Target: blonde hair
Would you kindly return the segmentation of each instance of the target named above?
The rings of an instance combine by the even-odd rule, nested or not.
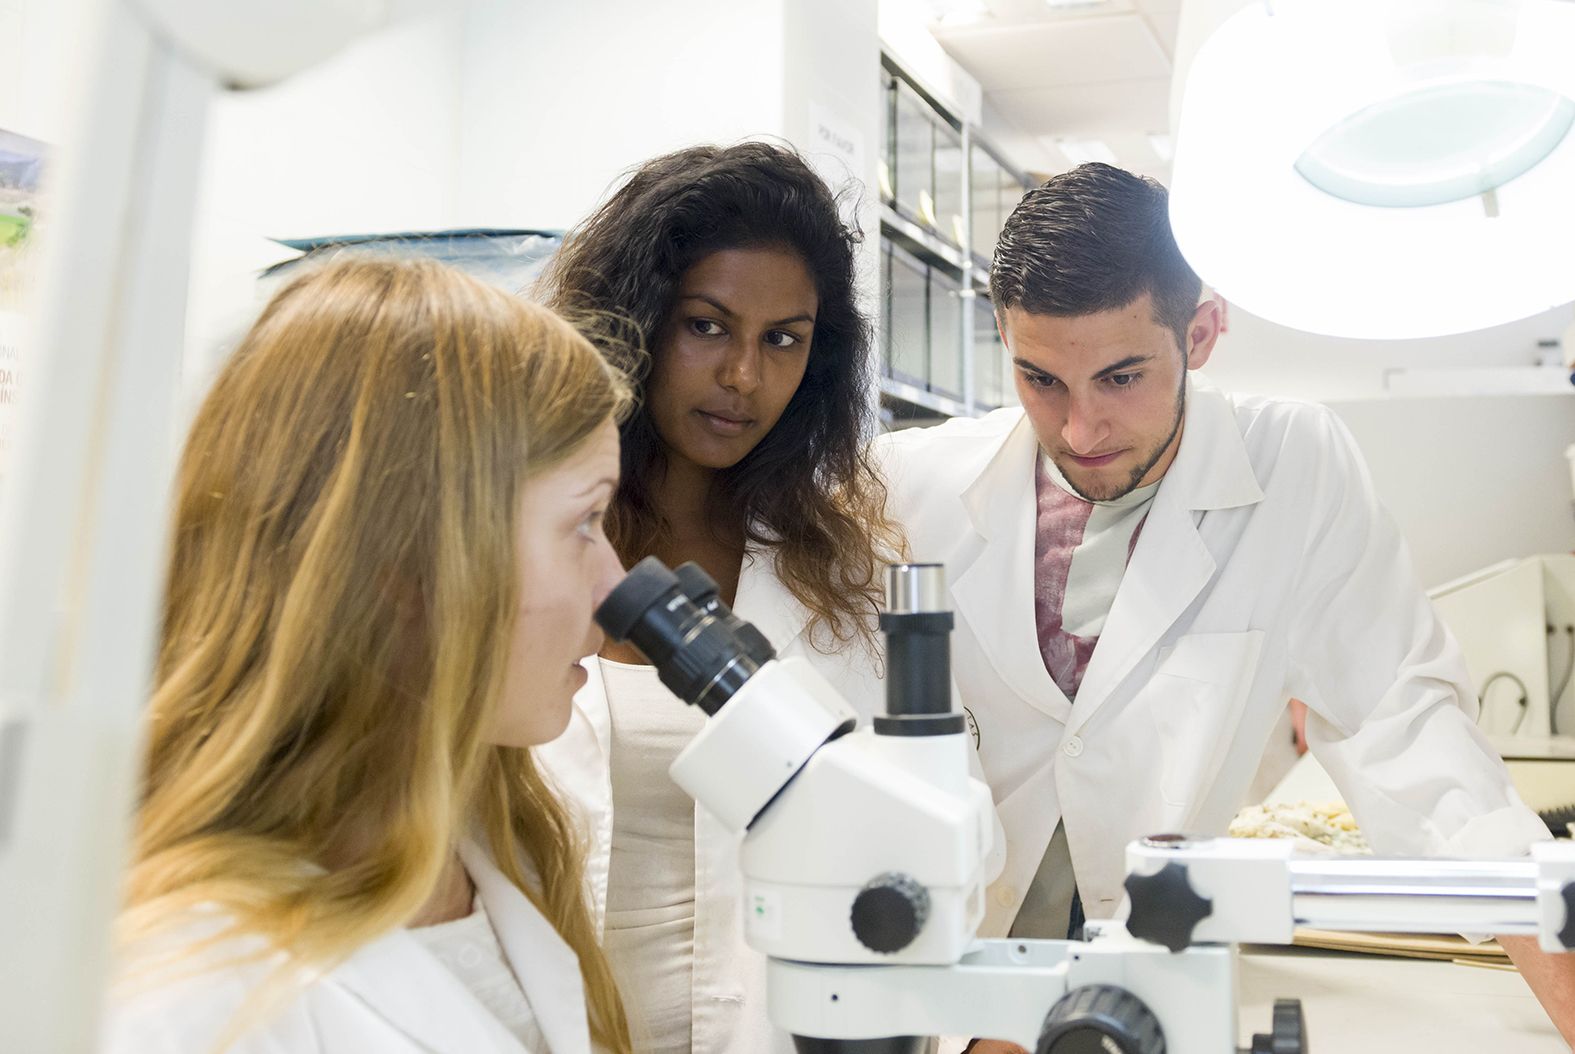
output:
[[[410,921],[431,895],[460,838],[476,834],[504,873],[539,907],[580,957],[593,1040],[612,1051],[629,1050],[627,1021],[585,901],[583,850],[574,825],[525,750],[489,745],[519,600],[516,530],[524,481],[568,457],[604,422],[627,411],[629,391],[590,344],[558,317],[437,264],[360,258],[335,261],[290,283],[274,297],[218,379],[194,422],[182,460],[160,649],[122,938],[132,942],[169,927],[201,904],[217,904],[234,923],[220,937],[259,936],[298,966],[331,968],[360,946]]]

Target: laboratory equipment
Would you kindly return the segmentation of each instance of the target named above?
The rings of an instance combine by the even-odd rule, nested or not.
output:
[[[1237,1038],[1235,942],[1289,943],[1298,923],[1332,929],[1538,934],[1545,949],[1575,949],[1575,845],[1538,846],[1532,860],[1504,862],[1295,858],[1289,842],[1156,836],[1129,846],[1126,919],[1091,921],[1088,941],[976,940],[993,848],[988,790],[968,771],[968,737],[951,704],[948,641],[951,624],[942,569],[934,564],[891,567],[881,625],[887,640],[887,708],[868,728],[856,728],[852,711],[803,659],[778,660],[757,638],[747,639],[697,567],[675,576],[652,557],[638,565],[596,613],[607,634],[638,646],[676,696],[705,710],[710,720],[670,768],[675,782],[741,837],[746,941],[768,958],[768,1014],[803,1050],[918,1051],[928,1035],[986,1036],[1010,1040],[1043,1054],[1235,1054]],[[1295,1001],[1283,1001],[1251,1050],[1295,1054],[1305,1051],[1305,1026]]]

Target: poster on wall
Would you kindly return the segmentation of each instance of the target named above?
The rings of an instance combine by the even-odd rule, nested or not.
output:
[[[44,161],[44,143],[0,129],[0,473],[4,473],[13,439],[22,374],[21,352],[22,310],[36,269],[35,259],[38,188]]]

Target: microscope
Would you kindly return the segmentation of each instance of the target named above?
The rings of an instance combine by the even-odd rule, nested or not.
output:
[[[1296,924],[1335,929],[1431,932],[1537,933],[1548,950],[1575,950],[1575,852],[1568,846],[1540,845],[1531,860],[1505,862],[1299,859],[1289,842],[1156,835],[1128,846],[1125,920],[1090,920],[1083,940],[977,940],[994,848],[993,804],[987,786],[969,774],[970,739],[951,699],[949,636],[952,626],[942,566],[922,564],[891,565],[880,626],[886,640],[886,713],[858,729],[853,711],[805,659],[778,657],[768,639],[722,604],[715,583],[692,563],[672,571],[652,557],[636,566],[595,613],[609,637],[637,645],[676,697],[705,711],[709,720],[669,769],[676,784],[741,837],[745,940],[767,958],[768,1016],[804,1053],[919,1054],[934,1035],[998,1037],[1042,1054],[1238,1054],[1235,942],[1290,943]],[[1268,1032],[1256,1034],[1245,1054],[1305,1054],[1308,1048],[1299,1001],[1278,1000]]]

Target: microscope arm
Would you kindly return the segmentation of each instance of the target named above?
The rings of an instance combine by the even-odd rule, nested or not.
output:
[[[1177,949],[1196,943],[1290,943],[1296,926],[1359,932],[1449,932],[1537,936],[1542,949],[1551,952],[1575,950],[1575,844],[1551,842],[1534,845],[1529,859],[1502,861],[1293,856],[1292,843],[1275,840],[1197,839],[1160,836],[1133,842],[1128,848],[1128,929],[1137,936]]]

